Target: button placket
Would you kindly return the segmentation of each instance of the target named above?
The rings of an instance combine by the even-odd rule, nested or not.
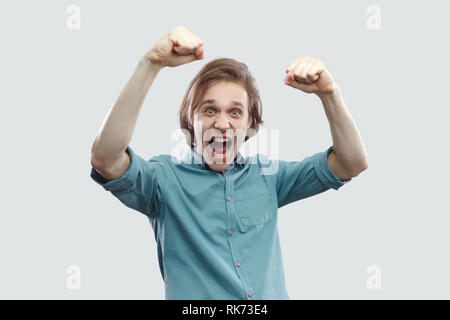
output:
[[[238,239],[236,239],[233,230],[236,224],[241,228],[239,221],[237,219],[235,206],[234,201],[234,178],[231,176],[224,175],[225,181],[225,194],[228,219],[227,218],[228,235],[227,240],[230,246],[232,261],[235,265],[235,269],[241,282],[244,292],[248,292],[251,290],[248,286],[245,279],[247,278],[243,272],[240,262],[241,258],[239,254],[239,251],[237,243]]]

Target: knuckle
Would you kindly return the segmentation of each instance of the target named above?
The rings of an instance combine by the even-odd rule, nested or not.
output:
[[[174,28],[170,31],[170,34],[174,35],[175,33],[175,35],[180,33],[182,31],[181,26],[178,26]]]

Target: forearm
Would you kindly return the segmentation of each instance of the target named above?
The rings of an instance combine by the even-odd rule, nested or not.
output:
[[[113,106],[109,111],[93,143],[91,151],[91,157],[95,162],[105,164],[113,164],[126,149],[132,137],[139,113],[148,92],[161,67],[153,64],[144,56],[140,60],[134,72],[124,88]]]
[[[329,122],[333,143],[333,149],[341,163],[350,170],[365,169],[367,166],[367,162],[366,151],[360,135],[355,123],[352,118],[348,109],[345,103],[339,87],[337,87],[333,93],[319,96],[322,103]]]

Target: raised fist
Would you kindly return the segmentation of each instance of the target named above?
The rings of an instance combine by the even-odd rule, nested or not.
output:
[[[191,62],[197,60],[203,59],[203,42],[195,35],[183,26],[177,26],[167,34],[158,40],[154,46],[146,55],[150,62],[161,66],[168,66],[173,67]]]

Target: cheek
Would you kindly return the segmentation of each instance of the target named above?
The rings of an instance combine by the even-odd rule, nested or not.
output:
[[[247,117],[246,125],[248,129],[249,128],[250,128],[252,124],[252,119],[250,115]]]
[[[244,120],[243,118],[240,124],[240,128],[247,130],[251,127],[251,119],[247,117]]]

